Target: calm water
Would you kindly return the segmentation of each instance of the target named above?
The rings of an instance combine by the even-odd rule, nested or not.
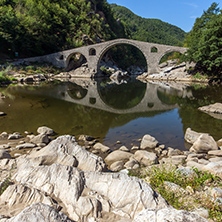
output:
[[[145,134],[149,134],[153,136],[162,144],[183,150],[189,147],[184,143],[184,132],[189,127],[198,132],[206,132],[210,134],[217,140],[222,138],[222,119],[216,119],[207,114],[198,111],[197,108],[201,106],[217,102],[222,102],[222,87],[218,87],[195,85],[152,83],[144,83],[134,80],[123,81],[120,85],[107,80],[99,81],[77,79],[66,83],[56,82],[47,84],[43,83],[37,86],[31,85],[11,85],[6,88],[0,88],[0,92],[7,96],[7,98],[0,100],[0,111],[6,112],[7,116],[0,117],[0,131],[12,132],[17,131],[21,133],[25,131],[36,133],[36,129],[40,126],[45,125],[52,128],[58,135],[69,134],[77,136],[81,134],[90,135],[96,137],[103,143],[113,148],[118,148],[117,141],[120,141],[129,148],[133,145],[139,145],[139,140]]]

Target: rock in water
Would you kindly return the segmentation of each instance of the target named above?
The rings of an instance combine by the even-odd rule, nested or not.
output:
[[[146,148],[152,149],[156,148],[158,144],[158,141],[153,137],[147,134],[148,135],[144,135],[141,142],[140,148],[143,149],[148,149]]]
[[[190,149],[191,152],[200,153],[207,153],[209,151],[214,150],[218,150],[218,147],[216,142],[213,138],[212,136],[205,134],[201,134]]]

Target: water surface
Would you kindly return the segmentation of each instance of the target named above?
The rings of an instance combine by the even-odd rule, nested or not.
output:
[[[0,88],[1,93],[8,97],[0,100],[0,111],[6,112],[7,116],[0,117],[0,132],[5,131],[9,133],[17,131],[21,133],[25,131],[36,133],[37,127],[45,125],[52,128],[59,135],[68,134],[77,136],[83,134],[90,135],[96,137],[103,143],[113,148],[118,148],[117,141],[122,141],[121,145],[125,145],[130,148],[134,145],[139,145],[139,140],[144,134],[149,134],[155,137],[160,143],[174,148],[178,148],[184,150],[188,147],[184,140],[184,136],[185,130],[189,127],[198,132],[206,132],[210,134],[217,140],[222,138],[222,119],[216,119],[205,113],[198,111],[198,107],[216,102],[222,102],[222,87],[198,85],[193,85],[161,83],[144,83],[134,79],[122,82],[117,84],[108,80],[97,80],[99,81],[75,79],[69,82],[65,82],[43,83],[39,85],[10,85],[5,88]]]

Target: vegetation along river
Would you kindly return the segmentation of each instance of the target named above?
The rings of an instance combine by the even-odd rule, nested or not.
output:
[[[0,100],[0,110],[8,115],[0,117],[0,132],[5,131],[9,133],[17,131],[21,133],[25,131],[36,133],[36,129],[40,126],[45,125],[53,129],[58,135],[69,134],[77,136],[82,134],[89,135],[96,137],[103,143],[113,148],[117,148],[123,144],[130,148],[134,145],[139,145],[139,140],[143,135],[148,134],[152,135],[162,144],[183,150],[189,147],[184,141],[184,136],[185,130],[189,127],[193,130],[200,132],[206,132],[210,134],[217,140],[221,138],[222,132],[222,119],[215,118],[207,114],[197,110],[198,107],[217,102],[222,102],[222,87],[217,86],[197,85],[190,85],[175,83],[144,83],[134,79],[124,80],[117,84],[107,79],[103,80],[99,80],[75,79],[68,82],[60,82],[42,83],[39,85],[10,85],[6,87],[0,88],[0,92],[7,97]],[[118,140],[121,144],[116,143]]]

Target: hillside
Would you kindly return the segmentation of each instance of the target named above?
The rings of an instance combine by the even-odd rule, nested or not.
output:
[[[111,4],[111,8],[113,9],[114,15],[116,19],[124,24],[127,24],[127,27],[129,31],[130,38],[137,40],[150,42],[171,45],[181,45],[185,38],[185,32],[181,29],[177,27],[157,19],[149,19],[143,18],[134,14],[133,12],[126,8],[115,4]]]
[[[185,32],[179,28],[155,19],[144,19],[135,15],[129,10],[120,6],[108,4],[106,0],[65,0],[61,1],[49,0],[12,0],[10,1],[0,0],[0,59],[6,56],[13,58],[17,53],[20,57],[27,57],[47,54],[63,50],[82,46],[101,42],[117,38],[128,38],[145,41],[173,45],[179,45],[184,39]]]

